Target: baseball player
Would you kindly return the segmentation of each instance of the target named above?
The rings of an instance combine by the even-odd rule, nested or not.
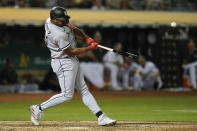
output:
[[[61,90],[61,93],[53,96],[48,100],[44,102],[39,105],[34,105],[30,106],[31,120],[34,125],[39,125],[39,117],[41,116],[42,112],[52,107],[72,99],[75,88],[79,92],[82,98],[83,102],[98,118],[98,125],[114,125],[116,122],[116,120],[112,120],[103,113],[92,95],[89,91],[84,79],[82,72],[79,65],[79,62],[76,56],[82,53],[86,53],[88,51],[97,49],[98,43],[94,42],[94,40],[86,35],[86,34],[79,29],[73,25],[69,23],[70,16],[67,15],[66,9],[62,7],[57,6],[50,9],[50,18],[47,19],[45,25],[45,40],[48,47],[51,53],[51,65],[53,70],[56,74],[58,78]],[[76,43],[75,36],[83,38],[89,46],[81,48],[75,48]]]
[[[128,66],[125,62],[124,64],[124,60],[122,56],[113,52],[109,52],[111,51],[107,52],[103,58],[103,62],[104,62],[106,67],[110,70],[110,81],[112,86],[111,87],[112,90],[117,91],[123,90],[123,87],[126,88],[128,88],[129,84],[129,64]],[[114,48],[114,49],[120,51],[122,47],[122,45],[121,44],[116,44]],[[122,87],[121,88],[121,83],[118,82],[118,75],[122,75],[121,76],[123,80],[122,85],[124,86]]]
[[[196,63],[197,59],[197,50],[195,44],[192,42],[191,41],[188,45],[188,53],[189,53],[187,57],[186,58],[185,60],[184,58],[184,66],[183,64],[184,72],[184,76],[186,76],[187,72],[193,89],[197,89],[196,76],[197,78],[196,73],[197,61]]]
[[[158,86],[157,84],[157,89],[160,89],[161,88],[163,84],[161,79],[159,70],[155,65],[154,63],[150,61],[146,61],[146,60],[143,56],[139,57],[138,62],[141,65],[138,68],[134,77],[134,90],[142,90],[140,89],[149,90],[153,90],[154,88],[154,86],[157,82]]]
[[[126,59],[127,64],[128,62],[129,68],[129,86],[128,90],[132,90],[135,88],[133,88],[135,81],[134,80],[136,73],[136,72],[140,66],[137,64],[139,63],[137,63],[132,59]]]

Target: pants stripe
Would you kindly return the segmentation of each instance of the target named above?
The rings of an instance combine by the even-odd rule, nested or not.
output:
[[[41,107],[46,104],[54,100],[55,99],[59,98],[65,95],[63,93],[62,96],[59,96],[47,101],[47,102],[44,103],[40,105]]]
[[[61,71],[62,69],[64,80],[64,90],[65,88],[65,77],[64,72],[62,66],[61,61],[59,60]],[[61,85],[60,84],[60,86],[61,86]]]

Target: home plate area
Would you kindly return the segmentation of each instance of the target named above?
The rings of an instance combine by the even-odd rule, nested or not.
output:
[[[28,131],[26,130],[33,131],[81,131],[136,131],[140,130],[153,131],[170,131],[177,130],[181,131],[185,130],[190,131],[196,131],[197,129],[197,122],[136,122],[120,121],[114,126],[98,126],[96,121],[42,121],[40,122],[41,126],[33,126],[31,122],[29,121],[0,121],[0,130],[7,131]]]

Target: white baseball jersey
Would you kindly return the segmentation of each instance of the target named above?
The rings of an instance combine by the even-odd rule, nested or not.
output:
[[[106,53],[103,59],[104,62],[107,63],[121,63],[121,65],[124,61],[122,56],[113,52],[110,52],[110,51]]]
[[[135,73],[138,69],[140,67],[139,64],[135,63],[137,62],[132,62],[130,66],[130,72]]]
[[[138,68],[141,72],[143,74],[147,76],[153,76],[158,70],[154,63],[153,63],[149,61],[147,61],[145,65],[143,66],[145,67],[140,66],[140,68]]]
[[[107,52],[103,58],[103,62],[104,62],[106,67],[110,70],[110,81],[112,84],[112,89],[115,90],[120,90],[124,89],[120,86],[123,85],[124,87],[128,87],[128,79],[129,71],[128,71],[123,68],[118,67],[115,63],[118,63],[123,64],[124,62],[124,60],[122,56],[113,52]],[[122,83],[121,84],[118,80],[118,75],[120,75],[123,79]]]
[[[147,61],[145,65],[143,66],[139,66],[138,70],[143,74],[142,76],[138,73],[136,73],[134,77],[135,77],[134,80],[134,89],[137,90],[141,90],[141,88],[148,90],[153,90],[154,88],[154,83],[157,81],[159,85],[159,89],[162,85],[162,81],[159,75],[156,80],[154,80],[154,76],[157,71],[159,71],[159,70],[155,65],[153,62]]]
[[[63,51],[70,46],[73,48],[75,48],[76,44],[76,42],[73,30],[68,26],[66,26],[60,27],[53,24],[51,22],[50,18],[48,18],[45,24],[45,41],[51,53],[51,57],[54,58],[66,58],[68,55]]]

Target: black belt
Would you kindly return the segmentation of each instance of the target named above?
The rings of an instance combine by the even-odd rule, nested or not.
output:
[[[68,55],[67,57],[61,58],[57,58],[51,57],[51,59],[62,59],[69,58]]]

